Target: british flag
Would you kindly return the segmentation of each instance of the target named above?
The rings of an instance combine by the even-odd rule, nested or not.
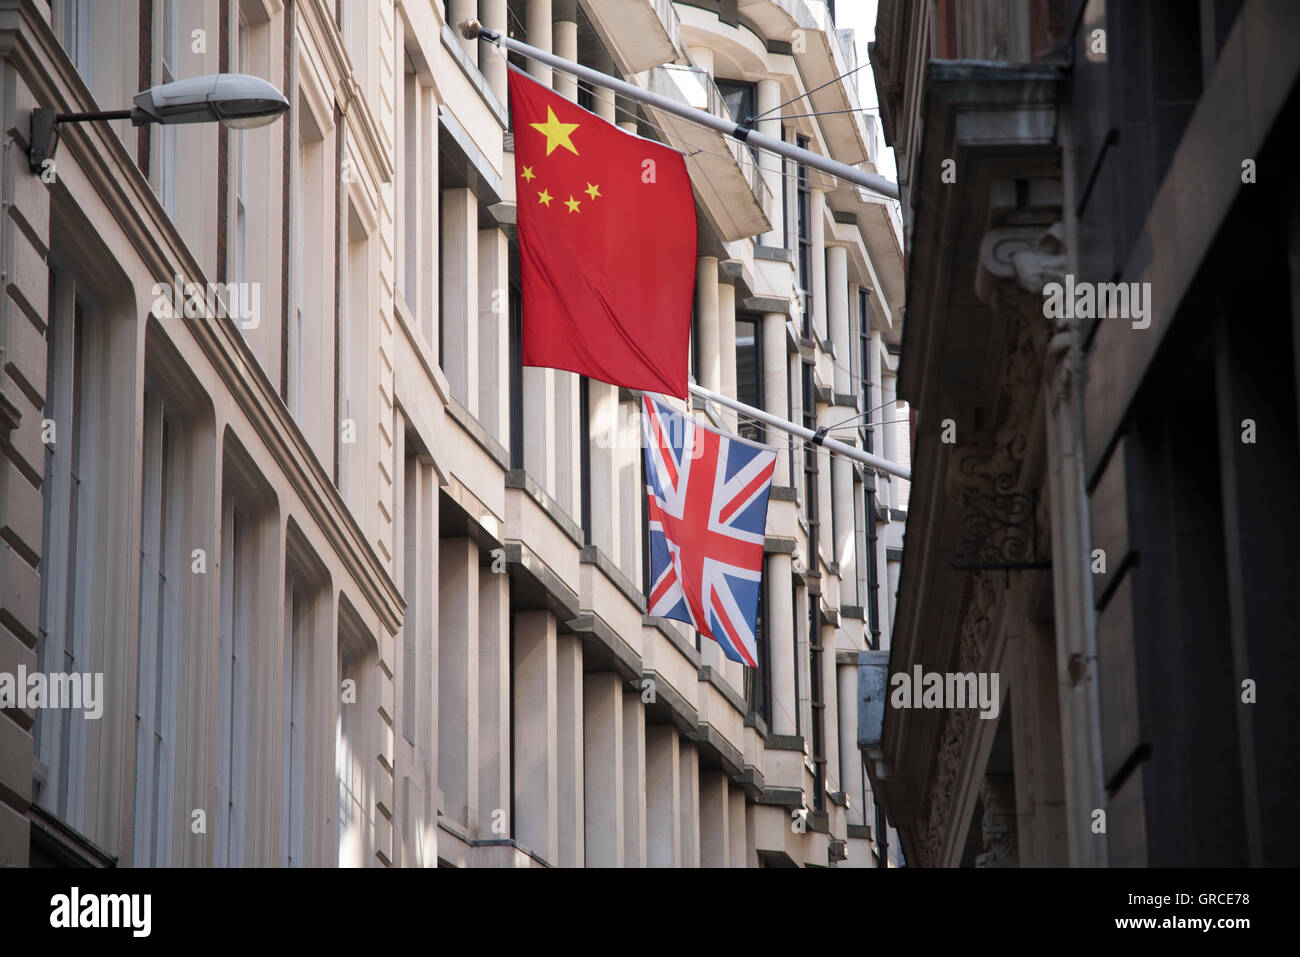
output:
[[[643,392],[643,421],[650,544],[650,590],[647,601],[649,615],[682,620],[717,642],[729,659],[757,668],[756,622],[760,592],[768,495],[777,455],[774,449],[710,429]]]

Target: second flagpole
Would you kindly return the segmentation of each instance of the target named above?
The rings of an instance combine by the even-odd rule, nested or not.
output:
[[[692,382],[688,387],[693,394],[712,401],[766,424],[793,434],[873,468],[907,480],[912,479],[908,468],[829,437],[822,431],[813,431],[769,413],[698,385]]]

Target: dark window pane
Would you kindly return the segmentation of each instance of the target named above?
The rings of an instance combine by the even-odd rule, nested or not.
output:
[[[760,324],[757,320],[736,319],[736,363],[737,397],[740,401],[757,408],[763,406]],[[742,419],[739,423],[739,431],[741,435],[754,441],[765,442],[765,431],[762,426],[748,419]]]

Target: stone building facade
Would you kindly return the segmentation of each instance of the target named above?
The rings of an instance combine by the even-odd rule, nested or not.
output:
[[[739,121],[760,113],[759,129],[874,170],[875,132],[857,104],[852,52],[821,0],[342,0],[0,0],[0,411],[0,672],[102,674],[102,711],[9,707],[0,715],[0,865],[818,866],[883,864],[886,839],[855,745],[858,652],[887,643],[907,487],[700,404],[695,415],[783,446],[768,521],[761,670],[747,673],[684,626],[644,615],[644,504],[636,394],[562,372],[521,367],[513,142],[506,105],[507,57],[452,28],[466,18]],[[902,323],[901,223],[895,205],[520,59],[517,65],[599,116],[686,152],[700,211],[692,374],[702,384],[899,459],[911,444],[894,385]],[[218,72],[256,73],[284,91],[292,109],[272,125],[244,131],[213,125],[134,127],[125,121],[63,125],[52,165],[33,174],[26,158],[32,108],[118,109],[148,85]],[[191,303],[185,284],[216,285],[211,301]]]
[[[969,709],[865,709],[861,739],[874,783],[912,863],[927,865],[1197,866],[1295,863],[1300,835],[1287,807],[1300,778],[1293,738],[1300,650],[1296,644],[1300,457],[1297,423],[1297,195],[1284,146],[1297,118],[1297,8],[1267,1],[1135,4],[1069,0],[904,3],[881,2],[872,59],[885,133],[898,158],[907,251],[907,317],[897,389],[916,408],[915,502],[902,565],[892,657],[866,656],[863,678],[877,688],[886,672],[998,672],[1003,693],[997,721]]]

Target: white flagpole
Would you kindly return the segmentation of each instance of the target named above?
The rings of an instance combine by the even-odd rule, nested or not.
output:
[[[467,39],[481,38],[577,77],[709,128],[748,144],[783,156],[890,198],[899,199],[899,186],[886,178],[761,133],[755,129],[715,116],[707,111],[686,105],[524,43],[484,27],[475,18],[460,23],[460,30]]]
[[[820,432],[814,431],[693,383],[687,386],[692,393],[702,398],[711,400],[763,423],[788,432],[862,463],[876,470],[882,471],[907,480],[911,479],[910,470],[893,462],[831,438]]]

